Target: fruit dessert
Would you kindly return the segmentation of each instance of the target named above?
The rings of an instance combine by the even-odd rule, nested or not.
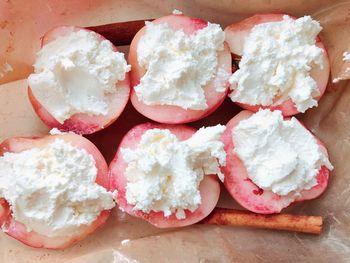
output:
[[[114,207],[113,193],[109,191],[108,167],[103,157],[96,147],[88,140],[78,135],[72,134],[62,134],[34,138],[16,137],[5,140],[0,146],[0,226],[4,233],[32,247],[38,247],[57,249],[62,249],[81,240],[101,226],[107,219],[110,213],[110,209]]]
[[[105,128],[115,120],[122,112],[129,98],[130,88],[128,73],[130,67],[123,56],[111,42],[95,32],[85,29],[72,26],[65,26],[56,28],[44,34],[41,44],[41,49],[37,55],[37,59],[34,65],[35,72],[28,77],[28,94],[35,111],[44,123],[51,128],[57,128],[62,131],[73,131],[79,134],[89,134]]]
[[[127,63],[123,55],[106,39],[93,31],[72,26],[57,27],[44,35],[33,73],[28,78],[28,96],[37,114],[49,127],[81,134],[90,134],[108,126],[121,114],[128,100],[131,86],[131,102],[142,115],[164,124],[148,123],[135,126],[123,138],[109,169],[102,155],[90,141],[74,133],[57,133],[42,137],[16,137],[5,140],[0,146],[0,227],[6,234],[32,247],[62,249],[81,240],[101,226],[107,219],[116,202],[121,210],[161,228],[182,227],[197,223],[237,225],[298,231],[317,234],[321,233],[322,217],[281,215],[269,216],[253,213],[267,214],[278,213],[292,203],[316,198],[325,191],[332,167],[325,147],[298,119],[287,117],[316,106],[326,87],[330,70],[326,50],[318,37],[321,27],[318,22],[307,16],[297,19],[281,14],[257,15],[227,27],[224,32],[219,25],[175,13],[149,22],[133,37]],[[246,109],[234,117],[226,126],[218,125],[197,130],[182,124],[203,118],[218,108],[227,95],[230,86],[232,91],[229,95],[234,102]],[[253,212],[216,208],[220,193],[220,179],[238,204]],[[234,60],[239,60],[239,69],[232,74],[232,52]]]
[[[160,123],[177,124],[186,123],[200,119],[213,112],[223,101],[227,94],[229,77],[231,73],[231,56],[227,46],[224,42],[224,33],[219,25],[179,14],[168,15],[147,23],[135,36],[130,46],[128,61],[132,65],[131,78],[131,102],[138,111],[145,116]]]
[[[272,111],[265,109],[254,113],[247,111],[242,111],[230,120],[222,137],[227,155],[226,165],[223,169],[225,176],[224,183],[229,192],[237,202],[250,211],[263,214],[278,213],[284,208],[295,202],[316,198],[324,192],[328,184],[329,172],[333,167],[329,161],[326,147],[300,122],[295,118],[284,118],[280,110]]]
[[[196,223],[206,217],[214,208],[219,200],[220,188],[218,177],[222,179],[223,175],[220,170],[220,166],[225,164],[226,156],[223,143],[219,140],[225,128],[221,125],[199,129],[198,131],[190,127],[179,125],[174,126],[170,125],[146,123],[136,126],[127,133],[121,143],[114,159],[110,165],[111,188],[117,190],[117,202],[121,210],[134,216],[142,218],[160,228],[185,226]]]
[[[285,117],[305,112],[309,108],[317,106],[317,102],[325,91],[328,81],[330,69],[327,53],[318,35],[322,28],[319,23],[309,16],[305,16],[297,19],[284,14],[258,14],[237,23],[228,26],[225,30],[226,41],[235,60],[239,61],[238,70],[230,77],[231,91],[229,95],[232,101],[244,108],[256,112],[261,108],[280,109]]]

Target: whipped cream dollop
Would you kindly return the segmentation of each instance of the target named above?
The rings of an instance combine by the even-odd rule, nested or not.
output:
[[[133,149],[125,148],[121,149],[122,156],[128,165],[125,172],[125,176],[127,180],[126,193],[126,198],[128,203],[134,206],[134,210],[140,210],[146,213],[153,211],[163,211],[166,218],[175,212],[177,219],[185,219],[185,214],[184,210],[188,209],[193,212],[201,205],[201,199],[199,186],[205,175],[216,174],[223,180],[223,175],[220,170],[220,165],[225,165],[226,159],[226,155],[223,144],[220,140],[221,135],[225,129],[225,126],[219,125],[212,127],[202,128],[195,133],[192,137],[184,141],[179,141],[175,135],[166,129],[151,129],[146,131],[142,136],[137,148]]]
[[[320,95],[316,82],[310,75],[310,71],[315,67],[323,68],[324,58],[324,50],[316,46],[316,37],[322,28],[318,22],[314,20],[309,16],[305,16],[295,20],[288,16],[283,16],[283,20],[278,22],[271,22],[259,24],[253,27],[250,33],[245,40],[242,57],[239,63],[239,69],[234,73],[230,79],[232,93],[230,95],[231,101],[254,105],[261,105],[266,106],[280,104],[290,98],[295,104],[298,112],[304,112],[309,108],[317,106],[317,101],[313,98]]]
[[[281,111],[260,110],[249,118],[241,121],[232,131],[232,140],[235,142],[234,151],[243,163],[247,171],[249,178],[259,187],[264,190],[268,190],[279,195],[284,196],[290,194],[298,196],[301,191],[310,189],[317,184],[317,176],[321,167],[325,166],[329,169],[333,169],[327,155],[318,143],[314,136],[294,117],[289,120],[284,120]]]
[[[146,73],[140,80],[139,85],[135,86],[136,94],[139,100],[148,105],[174,105],[185,109],[202,110],[208,107],[205,96],[204,88],[208,82],[216,76],[217,71],[222,70],[218,64],[218,52],[224,49],[224,32],[218,24],[213,24],[209,23],[206,27],[197,31],[190,35],[181,30],[174,30],[167,23],[157,24],[146,22],[146,29],[137,46],[137,54],[138,64],[142,67],[146,69]],[[225,83],[216,86],[216,92],[225,92]]]
[[[107,40],[103,39],[97,34],[91,31],[84,30],[80,30],[58,38],[43,46],[41,50],[37,53],[37,59],[34,65],[35,73],[31,74],[28,79],[28,83],[35,97],[56,120],[62,123],[76,113],[84,113],[92,115],[107,115],[110,101],[116,90],[116,83],[121,80],[124,80],[126,73],[131,70],[122,53],[115,51],[111,42]]]
[[[90,225],[99,215],[102,210],[114,208],[115,204],[111,193],[96,183],[97,170],[94,158],[83,149],[75,147],[61,139],[55,139],[53,142],[42,148],[34,148],[17,153],[6,152],[0,159],[0,198],[4,198],[10,204],[13,218],[24,225],[29,230],[49,237],[64,236],[72,236],[80,233],[82,227]]]

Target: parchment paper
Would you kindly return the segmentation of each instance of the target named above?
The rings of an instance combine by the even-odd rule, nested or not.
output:
[[[0,4],[0,77],[0,84],[10,82],[0,86],[0,140],[13,136],[47,135],[48,130],[35,115],[27,99],[26,90],[26,81],[22,80],[31,72],[35,53],[38,48],[40,36],[53,26],[67,24],[87,26],[123,21],[158,17],[169,13],[175,8],[181,10],[186,14],[219,23],[224,26],[259,12],[285,12],[297,16],[309,14],[320,21],[324,29],[320,35],[328,50],[332,65],[332,79],[337,78],[344,79],[337,84],[329,86],[318,107],[310,110],[304,115],[299,116],[328,147],[331,160],[335,168],[331,175],[329,188],[321,198],[290,207],[285,212],[315,215],[322,215],[326,221],[322,236],[314,236],[293,233],[214,226],[197,225],[180,229],[160,230],[139,219],[133,218],[115,208],[106,225],[81,243],[63,251],[56,251],[30,248],[0,233],[0,262],[51,262],[85,262],[89,263],[132,262],[350,262],[350,171],[350,118],[350,93],[348,79],[347,64],[342,61],[342,53],[350,50],[350,3],[328,0],[291,1],[279,0],[262,1],[206,0],[173,1],[167,0],[152,1],[82,0],[61,1],[57,0],[2,0]],[[88,138],[94,141],[109,162],[112,158],[122,136],[134,125],[148,120],[128,105],[121,117],[110,127]],[[192,124],[197,127],[202,125],[225,124],[240,109],[228,100],[216,112],[205,120]],[[237,206],[224,190],[219,205],[225,207]]]

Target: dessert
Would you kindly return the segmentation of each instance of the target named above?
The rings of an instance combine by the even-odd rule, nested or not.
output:
[[[228,79],[231,73],[231,58],[227,46],[224,42],[224,34],[219,25],[210,23],[202,20],[185,16],[180,13],[159,18],[151,22],[146,22],[146,26],[137,33],[130,46],[128,61],[132,65],[131,78],[132,89],[131,94],[131,102],[138,111],[145,116],[158,122],[176,124],[191,122],[203,118],[215,110],[223,101],[226,96],[228,87]]]
[[[107,165],[102,155],[92,143],[83,137],[73,134],[62,134],[35,138],[16,137],[5,140],[0,146],[1,155],[0,160],[0,224],[3,231],[10,236],[32,247],[38,247],[58,249],[64,248],[81,240],[101,226],[107,219],[109,215],[109,210],[115,206],[113,195],[109,190],[109,182]]]
[[[182,125],[175,126],[146,123],[136,126],[125,135],[110,166],[111,188],[117,190],[118,194],[116,200],[121,210],[130,214],[144,219],[159,228],[184,226],[196,223],[208,215],[215,208],[220,192],[220,186],[216,175],[222,178],[220,166],[225,164],[226,155],[219,137],[226,127],[220,125],[200,129],[196,132],[193,128]]]
[[[44,35],[42,39],[42,47],[37,56],[37,60],[34,66],[35,72],[29,76],[28,81],[29,86],[28,91],[29,98],[36,112],[43,122],[51,128],[57,128],[63,131],[73,131],[79,134],[90,134],[106,127],[114,121],[122,112],[128,100],[130,90],[128,72],[131,68],[127,64],[123,54],[117,51],[116,47],[100,35],[90,30],[71,26],[56,27]]]
[[[308,16],[296,18],[281,14],[258,14],[225,28],[226,40],[234,57],[239,61],[239,69],[230,77],[231,89],[230,98],[243,108],[256,112],[261,108],[280,109],[285,117],[305,112],[309,108],[317,106],[317,102],[325,91],[328,81],[330,69],[327,53],[318,35],[322,28],[317,21]]]
[[[250,211],[263,214],[278,213],[284,208],[295,202],[316,198],[324,192],[328,184],[329,172],[333,168],[328,159],[328,154],[324,145],[295,118],[284,119],[280,111],[261,110],[254,114],[248,111],[242,111],[230,120],[222,137],[227,155],[226,167],[224,167],[225,178],[224,183],[229,192],[237,202]]]
[[[282,22],[282,28],[290,24],[309,24],[309,37],[306,42],[311,46],[304,55],[311,54],[303,72],[296,71],[304,77],[300,82],[306,83],[309,95],[293,104],[300,94],[290,99],[289,89],[281,95],[273,96],[274,105],[263,105],[277,111],[242,112],[229,122],[226,130],[222,125],[195,130],[184,125],[142,124],[132,129],[123,139],[107,176],[105,162],[99,152],[84,139],[73,134],[62,134],[41,138],[12,138],[1,144],[5,152],[0,161],[3,171],[0,175],[0,224],[6,233],[33,247],[64,248],[82,239],[106,221],[115,199],[121,210],[143,219],[160,228],[185,226],[199,222],[210,224],[246,226],[297,231],[317,234],[321,232],[322,217],[295,216],[285,214],[269,216],[228,209],[215,209],[220,193],[219,179],[224,182],[232,196],[246,209],[263,214],[277,213],[291,203],[315,198],[327,188],[330,166],[325,146],[295,119],[283,119],[283,115],[291,115],[316,105],[325,88],[329,73],[328,59],[322,44],[316,36],[320,27],[311,18],[305,17],[297,21],[282,15],[258,15],[227,28],[226,37],[232,51],[244,52],[242,47],[254,27],[262,22]],[[205,117],[219,106],[227,94],[228,80],[231,73],[231,60],[220,26],[174,12],[171,16],[163,17],[147,24],[135,37],[130,49],[129,61],[132,66],[132,103],[139,112],[152,119],[165,123],[185,123]],[[43,49],[36,64],[36,73],[30,76],[28,93],[35,110],[48,126],[84,134],[92,133],[109,125],[123,110],[129,96],[128,72],[130,68],[120,53],[100,36],[88,30],[75,27],[59,27],[47,33],[43,38]],[[76,56],[87,41],[95,47],[103,42],[106,46],[92,55],[94,61],[102,60],[107,69],[99,76],[95,71],[100,69],[88,66],[87,75],[73,73],[83,66]],[[40,199],[58,204],[54,198],[48,197],[52,185],[60,185],[61,178],[67,183],[62,186],[67,198],[58,205],[69,215],[45,207],[46,203],[34,202]],[[27,174],[31,184],[25,185],[21,179],[10,181],[6,175],[19,173],[13,167],[35,167],[35,173]],[[55,77],[60,78],[59,89],[66,78],[70,78],[69,70],[74,76],[65,90],[60,88],[57,96],[48,88],[53,87]],[[9,191],[17,182],[25,187],[15,190],[37,190],[39,197],[27,198],[26,194]],[[238,83],[246,69],[243,61],[241,67],[231,78],[232,87]],[[42,175],[43,171],[53,171],[45,166],[56,165],[53,174],[60,174],[50,179],[50,174]],[[80,81],[88,84],[89,94],[78,88]],[[238,102],[243,107],[256,111],[261,107]],[[304,139],[293,147],[289,140],[298,137]],[[68,48],[68,55],[56,56],[63,47]],[[302,169],[298,166],[303,159],[308,159],[307,167]],[[91,76],[105,79],[94,85]],[[277,67],[283,76],[288,76],[288,70]],[[53,154],[58,161],[52,163],[46,160]],[[276,127],[287,130],[284,138]],[[65,76],[51,76],[60,71],[65,72]],[[307,73],[316,81],[316,90]],[[84,187],[83,173],[89,177]],[[41,189],[41,176],[47,185]],[[76,165],[74,173],[65,172]],[[264,30],[275,32],[273,25]],[[259,115],[258,119],[248,123],[249,119]],[[20,214],[17,207],[28,211]],[[89,58],[89,50],[81,56]],[[75,157],[68,155],[72,152],[78,153]],[[312,158],[305,157],[307,153],[312,153]],[[112,57],[116,64],[107,61]],[[310,39],[317,41],[314,47]],[[302,176],[296,173],[304,169]],[[268,140],[262,139],[265,132]],[[222,135],[224,144],[218,139]],[[236,99],[234,91],[230,96]],[[254,99],[248,96],[248,103]]]

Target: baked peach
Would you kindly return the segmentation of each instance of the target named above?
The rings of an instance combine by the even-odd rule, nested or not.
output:
[[[201,195],[201,204],[193,213],[185,209],[186,219],[179,219],[173,214],[168,217],[164,216],[163,212],[158,212],[152,211],[149,213],[145,213],[139,210],[135,210],[133,206],[128,203],[126,197],[126,190],[127,180],[125,177],[125,171],[127,167],[127,163],[125,162],[121,153],[121,148],[127,148],[134,149],[137,147],[142,135],[148,130],[156,128],[161,129],[169,129],[180,141],[188,139],[195,133],[195,129],[182,125],[178,125],[174,126],[170,125],[146,123],[136,126],[127,133],[120,143],[118,150],[109,168],[109,174],[111,182],[111,188],[118,190],[118,196],[116,201],[120,208],[131,215],[145,219],[150,223],[160,228],[179,227],[193,224],[205,218],[215,207],[218,201],[220,193],[220,186],[216,175],[206,175],[201,182],[199,187]]]
[[[20,222],[16,221],[11,214],[11,207],[7,201],[3,198],[0,198],[0,225],[2,226],[2,230],[8,235],[16,239],[29,246],[39,248],[61,249],[69,246],[83,239],[88,235],[104,224],[109,216],[110,212],[109,210],[103,210],[97,218],[89,225],[85,225],[80,228],[78,233],[72,236],[59,236],[49,237],[32,231],[28,232],[26,226]],[[104,158],[97,148],[88,140],[78,135],[72,134],[66,134],[62,135],[53,135],[42,137],[16,137],[5,140],[0,146],[0,153],[1,157],[5,152],[17,153],[34,148],[43,148],[57,139],[61,139],[78,148],[83,149],[93,156],[97,170],[96,183],[109,190],[108,168]]]
[[[129,73],[126,73],[125,79],[116,83],[115,87],[116,91],[108,102],[108,111],[106,115],[92,115],[84,113],[76,113],[62,123],[58,121],[45,109],[40,101],[35,97],[31,87],[28,87],[28,93],[29,99],[35,111],[42,121],[50,128],[57,128],[61,131],[72,131],[78,134],[90,134],[105,128],[115,121],[120,115],[124,109],[128,101],[130,92]],[[87,29],[71,26],[60,26],[49,31],[41,38],[41,47],[60,37],[69,35],[70,33],[82,30],[90,31]],[[101,41],[106,39],[102,36],[98,35]],[[114,51],[117,51],[117,47],[113,46]]]
[[[277,22],[283,20],[284,14],[258,14],[241,21],[230,25],[225,28],[225,39],[229,47],[233,57],[237,59],[242,56],[246,38],[248,37],[253,27],[259,24],[271,22]],[[316,46],[323,49],[324,59],[323,68],[315,67],[311,70],[310,75],[316,82],[320,95],[319,95],[313,99],[318,101],[324,93],[326,89],[330,72],[330,66],[327,52],[319,37],[316,38]],[[276,105],[265,106],[259,105],[253,105],[236,102],[241,108],[256,112],[261,108],[268,108],[272,110],[280,110],[284,116],[291,116],[299,113],[294,103],[290,98],[280,103],[276,103]],[[278,101],[277,96],[274,101]]]
[[[225,132],[222,137],[225,146],[225,150],[227,154],[226,165],[223,169],[225,175],[224,184],[231,196],[241,205],[247,209],[254,212],[264,214],[279,213],[284,208],[295,202],[313,199],[321,195],[327,188],[329,176],[329,171],[326,166],[322,166],[316,178],[317,180],[317,185],[308,190],[303,190],[298,198],[289,195],[283,196],[276,194],[271,191],[267,191],[260,188],[249,179],[247,171],[243,163],[234,151],[235,143],[232,138],[232,130],[238,125],[240,121],[247,119],[253,115],[253,113],[245,110],[241,112],[234,117],[227,123]],[[315,137],[322,150],[328,156],[326,148],[321,141],[320,141]]]
[[[224,100],[227,94],[228,86],[228,77],[231,73],[231,58],[229,50],[226,44],[225,45],[224,50],[218,52],[218,64],[228,74],[218,74],[208,82],[204,88],[205,97],[208,107],[204,110],[185,109],[178,106],[170,105],[148,105],[139,100],[133,87],[132,89],[131,94],[131,101],[136,110],[145,116],[153,120],[161,123],[176,124],[186,123],[198,120],[208,115],[217,109]],[[173,30],[183,30],[185,34],[191,35],[197,31],[206,27],[208,23],[206,21],[182,15],[170,15],[156,19],[152,23],[156,24],[167,23]],[[135,36],[131,44],[128,59],[129,64],[132,66],[131,75],[131,83],[132,87],[137,86],[147,70],[146,68],[140,66],[138,62],[137,48],[140,40],[145,33],[147,27],[143,27]],[[216,90],[218,83],[224,83],[225,91],[220,93]]]

